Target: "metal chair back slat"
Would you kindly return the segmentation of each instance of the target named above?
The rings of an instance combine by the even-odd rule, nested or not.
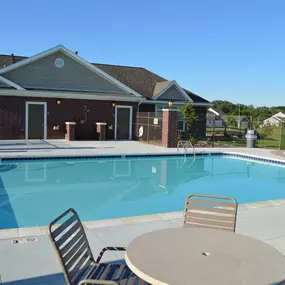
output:
[[[196,194],[192,194],[187,197],[185,204],[184,217],[184,227],[191,227],[208,228],[222,230],[231,231],[235,232],[236,224],[237,213],[238,203],[234,198],[230,197],[208,195]]]
[[[49,224],[49,228],[50,236],[59,258],[64,271],[64,275],[68,285],[89,284],[116,284],[120,285],[127,284],[148,284],[147,282],[143,281],[138,277],[125,265],[115,263],[111,264],[100,263],[104,253],[109,250],[114,251],[125,251],[125,247],[104,247],[95,261],[82,224],[75,210],[69,209]]]
[[[50,223],[49,228],[51,239],[58,253],[61,264],[64,270],[65,277],[69,284],[73,285],[77,284],[80,279],[88,274],[96,264],[82,224],[77,213],[73,209],[69,209],[69,210],[65,212],[56,219]]]
[[[82,239],[78,242],[70,249],[66,255],[64,255],[63,260],[66,264],[72,263],[74,260],[74,259],[78,258],[78,256],[82,254],[83,250],[84,252],[88,246],[86,243],[86,241]]]

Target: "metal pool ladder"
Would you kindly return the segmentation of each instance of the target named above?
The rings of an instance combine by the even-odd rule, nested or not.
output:
[[[185,166],[187,168],[191,168],[195,161],[196,157],[196,151],[193,145],[190,141],[185,141],[179,140],[177,146],[177,150],[180,154],[180,147],[181,145],[184,150],[184,156],[183,165],[180,167]],[[188,164],[187,157],[187,151],[188,147],[191,147],[193,151],[193,158],[190,164]]]
[[[184,150],[184,154],[186,155],[187,154],[187,150],[190,146],[191,147],[193,151],[194,157],[196,156],[196,151],[193,145],[190,141],[185,141],[179,140],[177,144],[177,152],[181,153],[180,152],[180,146],[181,148],[181,145]]]

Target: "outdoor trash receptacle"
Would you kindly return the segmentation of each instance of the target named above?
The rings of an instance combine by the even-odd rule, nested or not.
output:
[[[257,135],[256,135],[254,130],[248,130],[246,135],[245,136],[246,140],[246,144],[247,148],[255,148],[256,143]]]

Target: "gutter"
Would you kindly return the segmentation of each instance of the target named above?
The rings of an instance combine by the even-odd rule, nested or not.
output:
[[[75,99],[79,100],[84,99],[89,100],[110,101],[114,101],[137,102],[141,102],[142,100],[143,99],[133,96],[127,96],[115,94],[109,94],[109,95],[105,93],[91,94],[86,92],[82,93],[78,92],[74,93],[64,92],[44,91],[36,90],[38,91],[32,90],[25,90],[5,89],[1,89],[0,87],[0,97],[3,96],[27,97],[42,98],[50,98],[71,99]]]
[[[173,104],[176,105],[184,105],[185,103],[189,104],[188,103],[194,106],[206,107],[210,107],[214,105],[213,104],[209,102],[189,102],[191,101],[187,102],[183,101],[184,102],[178,101],[173,101]],[[145,100],[144,103],[147,104],[168,104],[168,101],[156,100]]]

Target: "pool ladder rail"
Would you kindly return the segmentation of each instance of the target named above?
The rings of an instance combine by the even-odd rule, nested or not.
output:
[[[190,141],[185,141],[179,140],[177,144],[177,152],[181,153],[180,152],[181,145],[184,151],[184,156],[183,165],[180,167],[185,166],[187,167],[185,168],[192,168],[190,167],[194,164],[196,157],[196,151],[193,145]],[[187,150],[190,146],[191,147],[193,151],[193,158],[190,164],[188,164],[187,157]]]
[[[196,151],[193,145],[190,141],[187,141],[179,140],[177,144],[177,152],[181,153],[180,152],[180,148],[181,146],[184,150],[184,154],[186,155],[187,154],[187,150],[189,147],[192,148],[194,156],[196,155]]]

